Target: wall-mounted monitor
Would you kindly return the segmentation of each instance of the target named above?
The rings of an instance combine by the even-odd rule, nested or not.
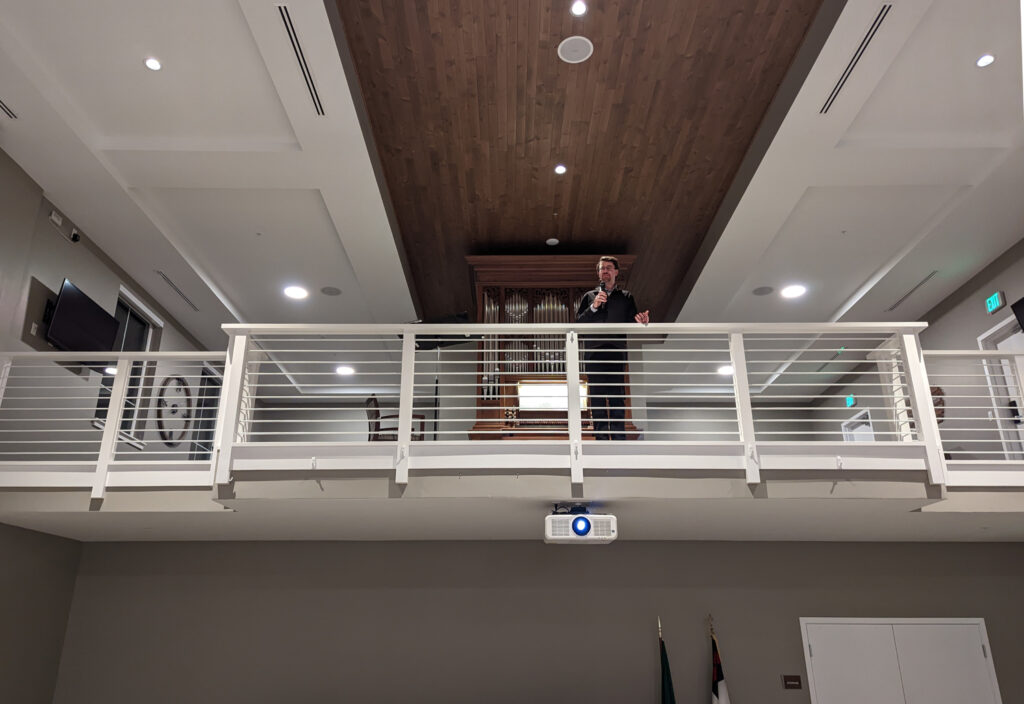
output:
[[[1012,304],[1011,308],[1022,330],[1024,330],[1024,298],[1023,298]]]
[[[46,340],[62,351],[112,351],[118,327],[118,323],[116,319],[69,281],[65,279],[60,290],[46,335]]]

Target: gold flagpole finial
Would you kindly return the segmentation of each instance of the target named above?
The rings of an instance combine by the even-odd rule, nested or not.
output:
[[[659,615],[657,619],[658,627],[658,635],[659,639],[662,639],[662,626],[660,618],[660,616]]]
[[[709,635],[714,638],[715,634],[713,623],[713,616],[709,613],[707,616],[707,622]]]

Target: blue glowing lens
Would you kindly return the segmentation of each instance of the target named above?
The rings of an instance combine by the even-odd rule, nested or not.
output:
[[[591,527],[591,522],[586,517],[580,516],[573,520],[572,527],[574,533],[579,536],[583,536],[589,534]]]

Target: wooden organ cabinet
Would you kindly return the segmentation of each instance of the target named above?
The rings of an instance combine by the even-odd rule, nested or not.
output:
[[[487,336],[479,342],[479,353],[476,421],[468,436],[474,440],[528,438],[567,438],[567,414],[564,408],[543,408],[552,384],[565,386],[565,334],[542,335],[532,334]],[[466,257],[472,272],[476,298],[477,322],[487,324],[519,324],[572,323],[583,296],[597,286],[597,255],[534,256],[496,255]],[[636,257],[616,254],[620,267],[617,283],[627,289],[628,273]],[[584,439],[593,434],[588,404],[583,413]],[[626,415],[627,438],[634,438],[637,430],[632,424],[627,402]],[[529,399],[531,388],[541,395]],[[580,383],[586,386],[585,370]],[[629,381],[627,368],[626,394]]]

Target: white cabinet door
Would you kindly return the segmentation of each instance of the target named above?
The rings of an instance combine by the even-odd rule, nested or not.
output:
[[[814,704],[905,704],[892,628],[889,624],[810,623],[806,625],[807,643],[810,647],[809,658],[809,682]]]
[[[995,677],[990,654],[983,651],[983,634],[980,625],[974,624],[897,624],[893,627],[907,704],[997,704],[1000,700],[994,686]]]

